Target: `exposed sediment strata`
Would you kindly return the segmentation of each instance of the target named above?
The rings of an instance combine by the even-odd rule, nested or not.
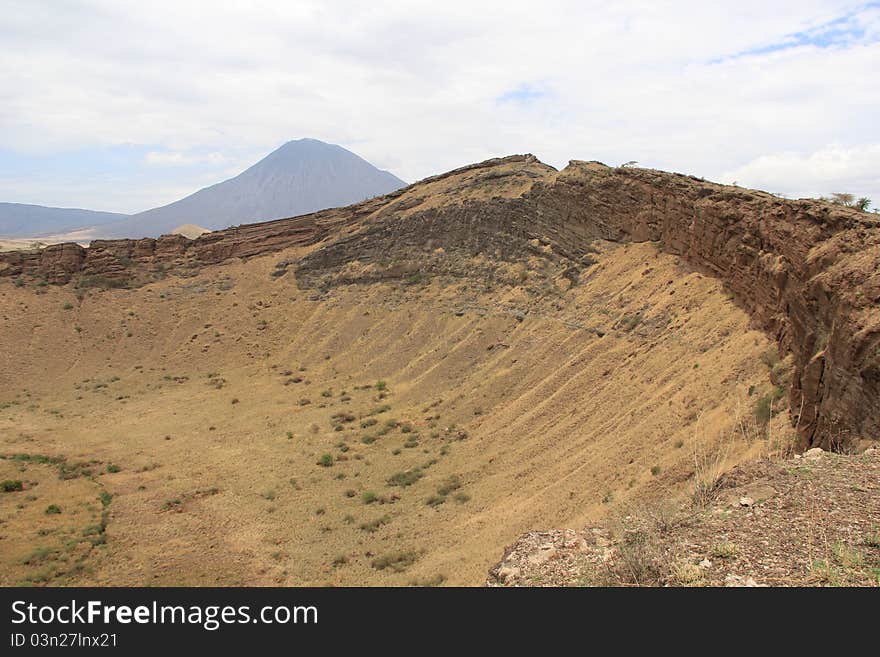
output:
[[[373,200],[354,206],[269,222],[239,226],[205,234],[195,239],[189,239],[181,235],[166,235],[157,239],[147,238],[132,240],[93,240],[88,248],[72,243],[53,245],[39,250],[0,252],[0,276],[22,276],[42,279],[51,284],[65,284],[83,277],[96,277],[136,285],[145,281],[141,276],[145,268],[160,266],[169,270],[189,268],[220,263],[231,258],[245,258],[273,252],[293,246],[315,244],[347,225],[353,225],[375,209]],[[392,198],[394,194],[382,198]]]
[[[708,183],[696,178],[643,169],[612,169],[597,163],[574,162],[558,175],[534,188],[528,198],[542,214],[553,216],[559,242],[575,246],[591,236],[624,241],[658,240],[666,251],[682,256],[689,263],[721,279],[760,326],[777,339],[783,351],[795,354],[795,373],[790,391],[792,419],[806,445],[828,446],[852,437],[880,439],[880,222],[876,216],[814,200],[783,200],[767,193]]]
[[[815,200],[785,200],[763,192],[710,183],[690,176],[636,168],[609,168],[599,163],[575,161],[559,173],[530,156],[512,156],[459,169],[360,204],[300,217],[233,228],[192,239],[169,235],[156,240],[97,241],[88,249],[66,243],[39,251],[0,253],[0,276],[38,277],[61,285],[87,275],[138,283],[138,271],[159,265],[174,270],[275,252],[292,246],[315,246],[297,265],[297,280],[304,285],[334,285],[419,274],[493,275],[493,269],[472,271],[468,259],[479,255],[505,263],[536,254],[570,270],[573,282],[588,256],[591,240],[654,241],[692,266],[721,279],[758,324],[777,339],[782,350],[794,354],[795,372],[790,390],[792,417],[805,445],[828,446],[851,437],[880,439],[880,222],[875,216]],[[353,275],[349,264],[381,265],[365,267]]]

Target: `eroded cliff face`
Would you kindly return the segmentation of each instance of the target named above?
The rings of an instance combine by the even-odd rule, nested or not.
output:
[[[541,272],[545,283],[565,278],[573,284],[590,269],[592,240],[654,241],[689,265],[721,279],[755,322],[777,340],[782,351],[794,354],[795,371],[790,390],[792,422],[805,445],[833,446],[852,438],[880,439],[880,222],[872,215],[812,200],[784,200],[763,192],[710,183],[688,176],[638,168],[609,168],[599,163],[575,161],[559,173],[530,156],[512,156],[467,167],[426,180],[392,194],[349,207],[294,218],[218,231],[192,240],[173,235],[154,240],[97,241],[86,249],[69,243],[34,252],[0,253],[0,275],[65,284],[97,279],[135,285],[167,270],[182,274],[206,264],[270,253],[292,246],[311,246],[310,252],[296,263],[283,263],[279,275],[295,264],[299,284],[314,288],[424,275],[471,277],[508,284],[518,284],[516,264],[529,260]]]
[[[643,169],[612,169],[597,163],[574,162],[561,173],[536,186],[528,198],[545,214],[553,214],[562,244],[577,245],[590,236],[623,241],[658,241],[664,250],[681,256],[690,264],[721,279],[758,324],[777,339],[782,350],[794,354],[795,374],[790,388],[792,421],[806,445],[834,446],[851,438],[880,438],[880,223],[876,216],[814,200],[784,200],[765,193],[709,183],[690,177]]]

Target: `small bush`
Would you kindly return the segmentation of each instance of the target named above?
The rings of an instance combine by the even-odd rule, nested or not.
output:
[[[442,496],[446,496],[462,487],[459,479],[457,476],[453,475],[446,480],[437,490],[438,495]]]
[[[387,386],[387,383],[383,380],[378,380],[375,386],[378,391],[382,391],[386,390]]]
[[[46,508],[45,513],[48,515],[60,514],[62,512],[60,507],[55,504],[51,504]]]
[[[655,465],[653,466],[652,466],[650,471],[653,476],[655,476],[659,475],[661,471],[661,467],[659,465]]]
[[[377,494],[372,491],[364,491],[361,496],[362,502],[367,505],[371,504],[375,502],[379,499]]]
[[[5,480],[0,483],[0,490],[5,493],[12,492],[23,491],[23,485],[22,481],[18,480]]]
[[[424,476],[424,474],[421,468],[414,468],[414,469],[403,472],[396,473],[389,478],[387,482],[391,486],[407,487],[415,483]]]
[[[374,520],[362,523],[359,527],[360,529],[369,533],[375,533],[380,528],[391,521],[391,517],[387,514],[375,519]]]
[[[319,465],[323,467],[332,467],[334,463],[334,459],[332,455],[333,454],[325,453],[320,458],[317,463]]]
[[[735,557],[737,552],[737,547],[735,543],[729,541],[725,541],[714,545],[711,550],[711,556],[721,559],[729,559]]]
[[[772,399],[770,395],[765,395],[758,399],[754,409],[754,414],[757,421],[762,424],[768,422],[772,416]]]
[[[395,572],[403,572],[417,560],[417,554],[413,551],[402,551],[384,555],[375,559],[371,563],[372,567],[378,570],[382,570],[389,569]]]
[[[113,464],[109,464],[106,469],[108,473],[117,473],[121,471],[121,467],[117,465]]]

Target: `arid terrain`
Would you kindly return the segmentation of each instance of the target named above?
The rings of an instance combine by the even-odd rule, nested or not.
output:
[[[880,226],[871,216],[817,201],[791,201],[676,174],[575,162],[559,173],[529,156],[516,156],[459,169],[355,206],[199,236],[70,244],[0,254],[0,481],[0,584],[78,585],[480,585],[505,548],[526,532],[591,525],[636,506],[685,500],[740,464],[819,446],[857,452],[880,437]]]

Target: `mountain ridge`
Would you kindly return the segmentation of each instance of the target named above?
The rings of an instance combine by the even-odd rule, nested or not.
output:
[[[0,235],[7,237],[36,237],[89,228],[92,238],[107,239],[153,237],[172,233],[178,226],[192,224],[215,230],[235,225],[302,215],[329,208],[343,206],[398,189],[407,184],[389,172],[378,168],[341,146],[309,138],[288,141],[234,177],[208,186],[172,203],[129,215],[82,210],[70,210],[20,204],[0,204]],[[4,230],[3,205],[10,209],[31,207],[30,217],[20,212],[21,219],[9,221],[10,230]],[[35,214],[63,215],[66,221],[57,220],[47,228],[32,229]]]
[[[0,236],[8,238],[38,238],[81,228],[101,225],[124,219],[129,215],[121,213],[98,211],[79,208],[65,208],[22,203],[0,202]],[[33,222],[40,222],[41,228],[35,232],[32,228]]]

